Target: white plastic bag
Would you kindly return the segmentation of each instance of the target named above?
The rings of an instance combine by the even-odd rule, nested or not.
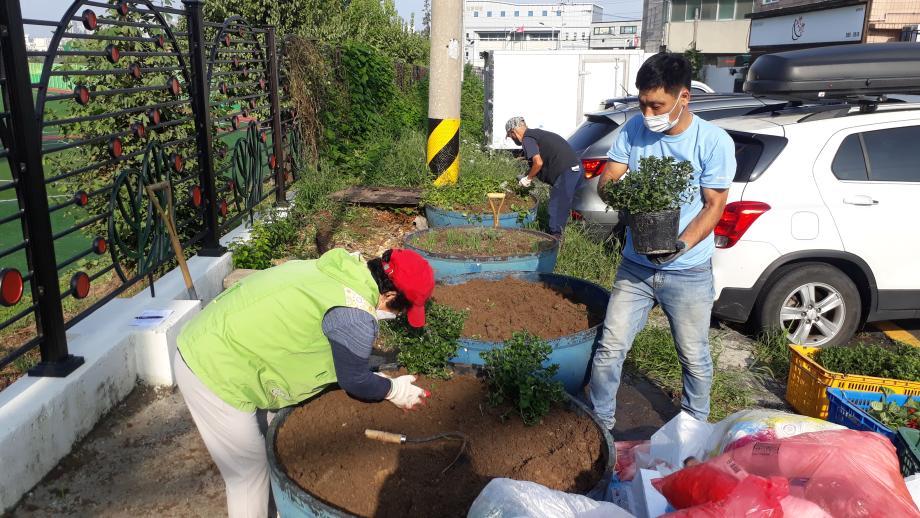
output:
[[[661,474],[665,476],[683,467],[686,460],[692,457],[702,462],[715,425],[698,420],[685,412],[681,412],[652,435],[651,440],[650,457],[643,459],[639,456],[636,460],[638,466],[642,468],[657,468]]]
[[[631,514],[612,503],[596,501],[584,496],[553,490],[536,483],[503,478],[495,478],[487,485],[472,504],[467,516],[469,518],[635,518]]]

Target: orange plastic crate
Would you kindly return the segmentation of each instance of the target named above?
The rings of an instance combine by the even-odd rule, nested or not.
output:
[[[825,419],[828,414],[828,401],[826,389],[830,387],[848,390],[871,392],[881,392],[881,387],[887,387],[897,394],[920,396],[920,382],[913,382],[851,374],[845,374],[828,371],[812,359],[820,348],[790,345],[790,367],[787,385],[786,398],[796,411],[807,416]]]

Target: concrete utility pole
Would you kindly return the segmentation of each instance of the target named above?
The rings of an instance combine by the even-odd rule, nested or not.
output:
[[[463,0],[435,0],[431,6],[429,97],[427,154],[427,164],[435,179],[433,183],[437,186],[456,183],[459,175],[459,147],[461,76],[463,66],[461,33],[462,29]]]

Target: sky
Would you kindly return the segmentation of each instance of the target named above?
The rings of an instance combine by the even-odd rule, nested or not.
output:
[[[20,0],[24,18],[43,19],[59,19],[73,0]],[[604,20],[631,19],[640,19],[642,14],[642,0],[597,0],[593,2],[604,8]],[[421,27],[423,0],[395,0],[396,7],[403,18],[409,20],[411,13],[416,13],[416,26]],[[35,36],[49,36],[52,28],[28,26],[26,32]],[[517,3],[525,4],[530,3],[547,3],[534,0],[517,0]]]

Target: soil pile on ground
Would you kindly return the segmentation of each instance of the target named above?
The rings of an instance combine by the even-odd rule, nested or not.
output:
[[[532,254],[551,248],[554,242],[551,238],[530,232],[478,227],[472,228],[456,228],[446,227],[432,230],[414,237],[411,244],[416,247],[432,253],[463,256],[468,257],[505,257]]]
[[[459,285],[438,285],[432,298],[437,302],[468,313],[461,336],[488,341],[501,341],[509,339],[514,332],[524,330],[545,339],[553,339],[585,330],[598,324],[603,320],[603,314],[592,314],[585,305],[574,301],[570,297],[543,284],[525,281],[511,277],[498,280],[475,279]]]
[[[329,392],[293,412],[280,429],[276,443],[276,451],[282,467],[296,483],[325,502],[360,516],[464,517],[476,496],[493,477],[504,477],[533,481],[558,490],[585,493],[599,481],[603,470],[602,440],[599,431],[588,417],[563,408],[555,408],[538,426],[526,427],[514,414],[502,419],[508,408],[492,408],[487,404],[484,384],[472,376],[463,375],[446,382],[420,378],[417,384],[432,391],[427,405],[419,411],[403,412],[388,402],[364,403],[351,399],[341,389]],[[460,441],[444,440],[430,443],[397,445],[365,439],[364,429],[375,429],[420,437],[451,431],[460,431],[470,437],[467,452],[445,474],[440,473],[455,459],[460,447]]]

